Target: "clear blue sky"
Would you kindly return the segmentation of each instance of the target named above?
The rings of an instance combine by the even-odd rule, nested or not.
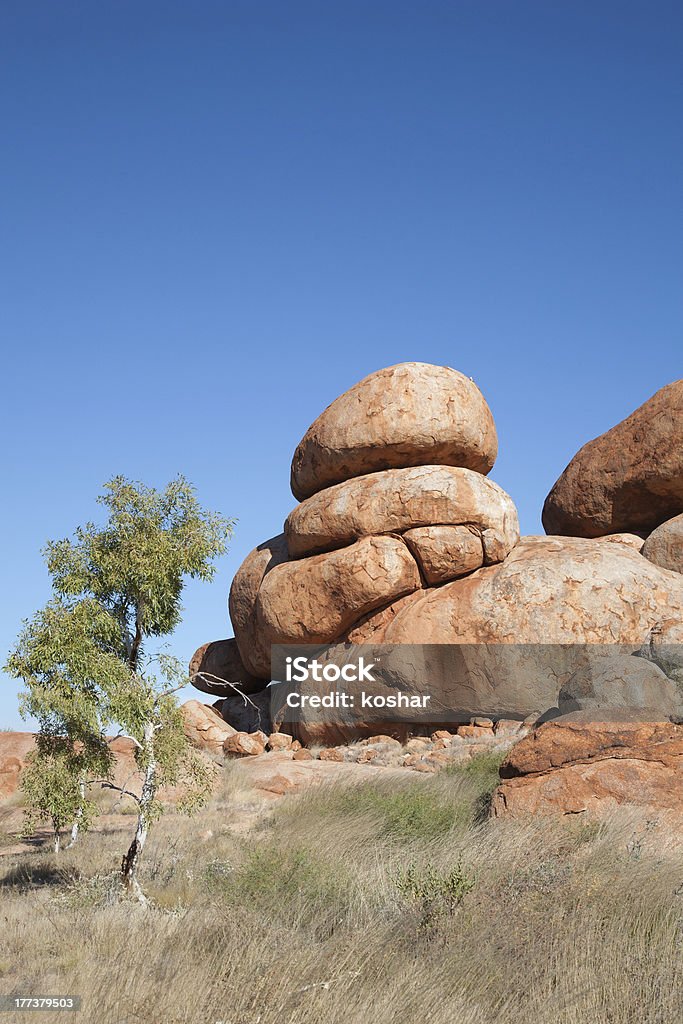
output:
[[[491,476],[514,496],[525,532],[538,532],[542,499],[573,453],[682,372],[683,8],[675,2],[416,1],[230,2],[7,0],[0,7],[0,103],[2,107],[0,317],[3,345],[2,651],[8,651],[21,621],[50,596],[39,549],[97,512],[93,501],[103,481],[118,472],[160,486],[181,470],[193,481],[204,504],[240,518],[234,541],[213,584],[189,587],[173,648],[185,658],[203,641],[230,635],[225,598],[235,569],[253,545],[278,531],[293,502],[288,485],[290,456],[303,431],[328,402],[364,375],[382,366],[412,359],[450,365],[474,377],[493,408],[501,453]],[[0,725],[18,726],[15,685],[2,679]]]

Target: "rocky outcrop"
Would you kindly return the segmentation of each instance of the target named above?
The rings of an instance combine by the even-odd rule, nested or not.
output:
[[[593,716],[579,713],[545,723],[513,747],[500,769],[501,783],[493,796],[492,809],[495,816],[521,817],[532,814],[576,815],[583,814],[600,817],[623,805],[637,806],[656,816],[683,824],[683,726],[665,720],[645,721],[627,715],[604,722],[595,721]]]
[[[327,489],[300,504],[287,518],[284,529],[291,558],[345,546],[362,537],[404,532],[415,528],[436,525],[470,525],[480,537],[489,530],[500,536],[504,551],[494,561],[501,561],[519,539],[518,516],[512,500],[500,487],[482,475],[463,468],[432,465],[421,467],[389,470],[355,478]]]
[[[242,690],[253,693],[271,677],[271,649],[274,644],[334,643],[371,630],[369,619],[385,614],[409,595],[503,560],[519,539],[517,512],[511,498],[483,474],[492,467],[497,445],[492,417],[481,394],[470,379],[447,368],[409,362],[372,375],[335,401],[307,432],[294,457],[296,494],[311,494],[286,519],[285,532],[251,551],[234,577],[228,603],[238,652],[228,646],[206,645],[197,652],[192,666],[203,689],[220,697],[226,693],[220,683],[223,669],[244,680]]]
[[[480,391],[471,379],[451,368],[413,362],[401,364],[374,372],[336,399],[307,430],[295,451],[291,471],[291,487],[296,499],[302,500],[327,487],[354,477],[392,468],[427,465],[446,465],[467,467],[485,475],[493,467],[497,453],[497,439],[493,417]]]
[[[625,420],[581,448],[558,479],[546,499],[543,511],[543,524],[547,534],[592,537],[623,531],[647,534],[664,522],[683,512],[683,379],[661,389]]]
[[[236,730],[224,720],[218,710],[193,699],[184,703],[181,707],[181,711],[184,733],[188,741],[196,748],[204,751],[214,757],[221,757],[223,752],[223,745],[226,739],[235,734]]]
[[[655,529],[646,539],[642,549],[642,554],[649,560],[660,567],[683,574],[683,513],[667,521]]]
[[[662,610],[683,617],[683,580],[650,564],[630,546],[583,539],[530,537],[523,539],[503,563],[438,588],[422,590],[393,615],[382,612],[374,629],[353,638],[359,643],[385,646],[391,653],[383,655],[382,694],[398,691],[408,694],[430,693],[431,707],[450,721],[466,720],[475,713],[505,718],[579,708],[650,708],[666,714],[683,714],[683,689],[655,665],[633,657],[650,635],[660,629]],[[339,709],[333,714],[307,707],[297,714],[298,737],[317,742],[341,742],[343,736],[362,735],[386,725],[386,713]],[[326,656],[343,664],[360,653],[343,646],[329,649]],[[670,660],[683,648],[668,644],[659,648]]]
[[[192,662],[206,690],[222,697],[221,680],[234,675],[254,703],[241,703],[239,694],[227,695],[219,710],[241,733],[285,724],[298,740],[329,744],[393,729],[406,733],[412,717],[388,712],[397,691],[416,698],[428,693],[436,716],[420,725],[457,724],[483,714],[495,720],[558,715],[569,710],[632,709],[674,715],[683,712],[680,642],[660,643],[661,629],[671,638],[683,619],[683,575],[642,556],[655,550],[662,526],[643,544],[643,535],[681,509],[681,410],[683,381],[664,389],[628,419],[580,451],[546,501],[545,526],[568,536],[520,537],[514,501],[485,475],[493,465],[497,445],[492,416],[474,382],[453,370],[411,362],[374,373],[333,402],[306,433],[295,453],[292,469],[293,490],[302,501],[287,517],[283,533],[250,552],[234,578],[229,604],[236,640],[204,645]],[[326,665],[343,666],[358,656],[358,645],[383,646],[378,712],[302,710],[294,722],[282,717],[282,691],[275,685],[258,692],[270,678],[273,645],[319,645]],[[330,689],[328,679],[306,684],[309,697]]]

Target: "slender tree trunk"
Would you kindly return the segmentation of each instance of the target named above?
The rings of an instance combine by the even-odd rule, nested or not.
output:
[[[149,811],[156,792],[156,760],[154,754],[154,728],[152,722],[145,723],[143,738],[143,755],[146,763],[144,780],[139,804],[138,819],[135,836],[127,852],[122,859],[122,882],[125,890],[140,902],[146,904],[147,900],[139,884],[137,871],[149,830]]]
[[[77,810],[75,816],[71,829],[71,833],[70,840],[66,848],[68,849],[74,846],[78,838],[80,825],[83,814],[83,808],[85,801],[85,782],[81,781],[79,785],[80,801],[80,805]]]

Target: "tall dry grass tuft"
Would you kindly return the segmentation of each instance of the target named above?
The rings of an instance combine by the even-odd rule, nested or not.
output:
[[[143,875],[153,905],[149,910],[119,901],[116,880],[123,832],[94,833],[56,859],[40,850],[2,858],[1,866],[0,992],[79,994],[84,1010],[69,1017],[41,1012],[41,1023],[70,1020],[106,1024],[277,1024],[357,1024],[428,1020],[433,1024],[670,1024],[683,1019],[683,853],[640,818],[625,812],[599,825],[575,820],[513,822],[483,819],[481,811],[495,775],[484,763],[469,770],[395,781],[320,787],[280,801],[265,815],[232,774],[199,823],[169,814],[150,840]]]

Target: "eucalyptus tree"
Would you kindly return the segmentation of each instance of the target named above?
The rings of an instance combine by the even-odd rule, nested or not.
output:
[[[61,738],[70,754],[62,763],[73,770],[55,774],[54,795],[61,805],[76,781],[79,792],[95,777],[137,801],[137,830],[121,864],[124,887],[144,902],[137,871],[148,832],[161,811],[157,796],[161,785],[185,786],[184,809],[191,810],[205,799],[209,784],[208,769],[185,740],[176,693],[188,681],[178,661],[165,654],[147,650],[150,644],[171,634],[181,619],[181,596],[187,579],[212,580],[216,558],[224,552],[235,522],[201,507],[190,484],[182,476],[170,482],[162,492],[118,476],[107,483],[98,501],[106,510],[106,521],[99,526],[89,521],[70,538],[48,543],[45,554],[54,593],[53,600],[25,624],[7,664],[8,671],[26,682],[21,712],[37,717],[41,730],[33,764],[54,756],[56,739]],[[112,781],[113,760],[104,735],[116,725],[132,738],[143,779],[140,793]],[[81,800],[80,820],[86,825],[85,804]]]

